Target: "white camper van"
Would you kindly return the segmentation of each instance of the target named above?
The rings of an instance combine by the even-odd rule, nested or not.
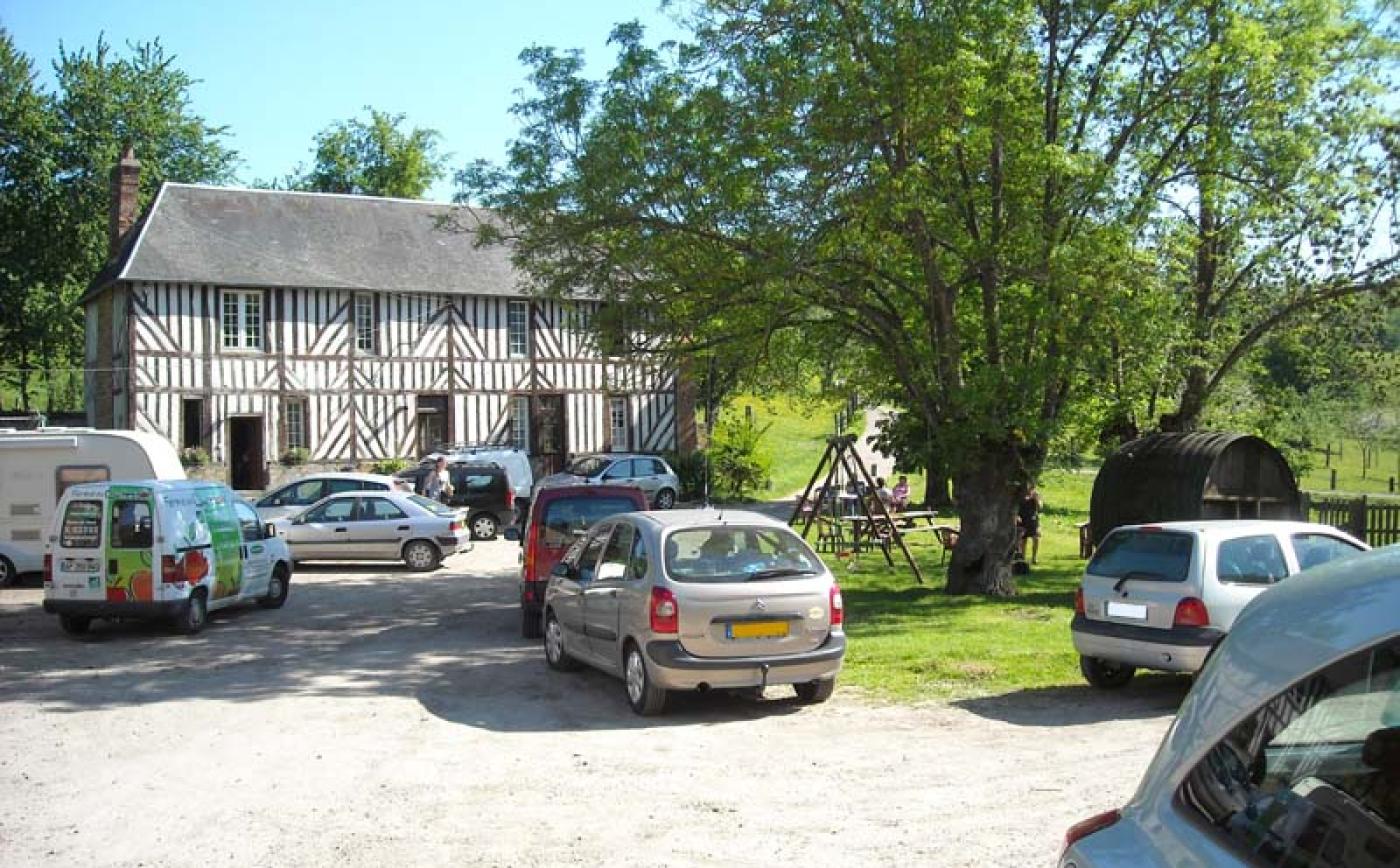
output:
[[[44,537],[59,499],[67,488],[77,483],[187,478],[173,445],[161,436],[144,432],[51,427],[32,430],[0,429],[0,586],[12,583],[18,573],[42,570]]]

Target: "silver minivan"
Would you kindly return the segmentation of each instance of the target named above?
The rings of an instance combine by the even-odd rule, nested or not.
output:
[[[623,513],[599,523],[572,546],[552,572],[544,598],[544,644],[547,661],[554,669],[569,670],[583,662],[624,679],[630,707],[643,716],[662,712],[669,691],[793,685],[801,702],[822,702],[831,696],[845,651],[842,596],[832,574],[804,541],[786,525],[756,513],[707,510]]]
[[[1076,594],[1071,631],[1084,678],[1096,687],[1115,688],[1125,686],[1138,668],[1191,673],[1199,671],[1213,647],[1223,638],[1244,606],[1274,584],[1302,570],[1367,550],[1367,545],[1328,525],[1287,521],[1207,520],[1124,526],[1109,533],[1089,563]]]

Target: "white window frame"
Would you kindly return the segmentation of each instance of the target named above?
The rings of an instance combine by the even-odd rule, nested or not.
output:
[[[266,322],[264,315],[263,292],[259,290],[238,290],[226,289],[221,291],[220,323],[221,346],[224,350],[247,351],[262,351],[264,347],[264,334]],[[256,331],[250,336],[250,326],[255,311]],[[230,324],[234,329],[230,335]],[[229,301],[233,302],[231,311]]]
[[[377,353],[377,313],[374,295],[358,293],[353,297],[353,312],[356,348],[357,352],[373,355]]]
[[[629,451],[629,433],[627,399],[622,396],[609,396],[608,401],[608,406],[610,433],[610,447],[612,452],[624,452]]]
[[[283,406],[285,439],[284,450],[298,449],[309,450],[308,402],[305,398],[297,397],[291,397],[284,399]],[[294,436],[293,417],[293,408],[297,411],[299,429],[299,437]]]
[[[529,437],[529,397],[523,396],[511,396],[509,407],[509,434],[511,446],[528,453],[530,448]]]
[[[507,347],[509,357],[513,359],[530,357],[530,302],[522,300],[509,300],[507,312]]]

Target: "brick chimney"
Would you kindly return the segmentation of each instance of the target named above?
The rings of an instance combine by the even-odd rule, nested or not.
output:
[[[122,152],[120,160],[111,172],[111,196],[109,216],[109,259],[116,256],[127,233],[136,221],[137,217],[141,163],[135,156],[133,144],[127,143]]]

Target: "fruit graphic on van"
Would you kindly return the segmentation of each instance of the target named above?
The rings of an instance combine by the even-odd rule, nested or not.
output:
[[[154,599],[154,588],[152,572],[148,569],[135,572],[131,578],[129,588],[133,599],[140,601],[150,601]]]
[[[209,573],[209,561],[202,552],[196,549],[192,549],[185,552],[182,558],[181,567],[185,580],[191,583],[198,583]]]

